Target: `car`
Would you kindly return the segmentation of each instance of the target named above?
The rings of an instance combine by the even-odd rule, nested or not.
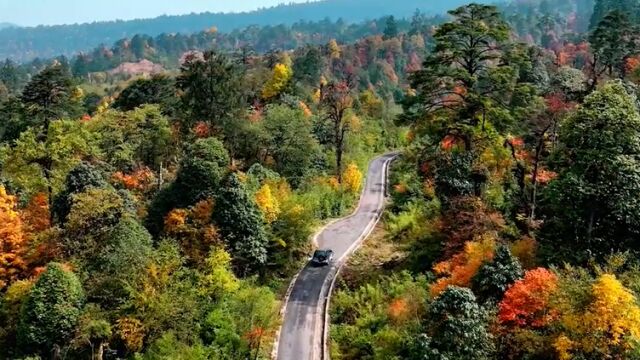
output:
[[[325,250],[316,250],[313,255],[311,259],[312,264],[319,266],[323,266],[328,265],[333,261],[334,254],[333,250],[327,249]]]

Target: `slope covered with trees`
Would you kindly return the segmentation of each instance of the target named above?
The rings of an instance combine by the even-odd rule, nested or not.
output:
[[[401,18],[408,18],[418,9],[431,15],[442,14],[452,6],[463,4],[464,0],[455,0],[446,4],[437,1],[405,0],[395,4],[382,0],[324,0],[301,3],[290,3],[243,13],[207,13],[176,16],[162,16],[158,18],[81,24],[0,29],[0,59],[9,57],[15,60],[31,60],[36,57],[45,58],[61,55],[70,56],[82,51],[87,51],[101,44],[111,44],[124,37],[132,37],[138,34],[153,36],[179,33],[185,36],[214,27],[226,33],[252,26],[271,26],[277,29],[280,25],[289,26],[297,22],[335,21],[339,19],[344,23],[356,23],[366,20],[391,15]]]

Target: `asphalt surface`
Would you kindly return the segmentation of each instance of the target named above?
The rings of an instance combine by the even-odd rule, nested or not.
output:
[[[330,224],[319,233],[316,237],[319,249],[332,249],[334,253],[334,264],[329,266],[317,267],[308,264],[299,274],[293,286],[289,300],[286,305],[277,352],[277,360],[322,360],[323,354],[324,311],[331,282],[336,273],[337,266],[349,255],[377,221],[378,214],[384,209],[386,180],[385,168],[395,155],[387,154],[374,159],[370,164],[368,171],[367,180],[357,209],[352,215]]]

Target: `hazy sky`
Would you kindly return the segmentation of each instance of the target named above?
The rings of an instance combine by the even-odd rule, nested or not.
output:
[[[87,22],[120,19],[147,18],[167,14],[181,14],[206,11],[219,12],[244,11],[274,5],[285,2],[304,2],[308,0],[0,0],[0,22],[8,22],[24,26],[78,23]]]

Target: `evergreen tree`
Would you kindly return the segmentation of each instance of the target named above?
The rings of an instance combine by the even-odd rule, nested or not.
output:
[[[208,138],[198,140],[186,149],[176,180],[157,194],[150,206],[145,225],[152,234],[157,235],[161,233],[163,228],[164,218],[173,208],[185,208],[194,204],[200,200],[214,197],[218,189],[220,182],[227,170],[230,160],[229,155],[222,142],[215,138]]]
[[[619,10],[614,10],[607,14],[598,24],[590,35],[589,40],[593,50],[594,62],[593,62],[595,77],[602,71],[606,71],[610,77],[615,74],[621,78],[624,78],[626,74],[626,60],[637,53],[639,49],[637,44],[640,37],[637,26],[632,25],[626,14]]]
[[[411,358],[417,360],[475,359],[480,360],[492,358],[493,348],[492,338],[488,330],[487,313],[476,303],[476,299],[470,289],[455,287],[449,287],[430,304],[426,321],[427,333],[419,337],[411,350]]]
[[[85,298],[82,286],[76,275],[59,263],[50,263],[44,273],[39,277],[22,309],[18,333],[18,342],[23,349],[34,355],[41,355],[47,358],[54,354],[52,358],[58,358],[61,350],[72,336],[81,313]]]
[[[145,104],[156,104],[160,105],[162,112],[167,115],[174,115],[178,106],[178,99],[176,95],[175,81],[168,76],[164,75],[155,75],[148,79],[145,78],[137,79],[121,92],[113,104],[113,107],[125,111],[131,111]]]
[[[509,97],[508,91],[513,83],[515,72],[510,66],[495,67],[495,64],[505,62],[503,47],[508,39],[510,27],[502,18],[496,7],[476,4],[470,4],[449,12],[455,20],[440,26],[434,35],[435,45],[434,51],[425,59],[424,69],[411,74],[411,84],[418,94],[407,98],[404,105],[405,111],[401,117],[402,121],[412,123],[421,122],[435,114],[440,113],[453,121],[443,124],[441,130],[464,139],[468,148],[470,144],[468,126],[474,126],[484,119],[490,105],[499,106],[507,101]]]
[[[385,28],[383,33],[385,39],[390,39],[398,36],[399,31],[398,30],[398,26],[394,16],[390,16],[388,17],[387,18]]]
[[[505,291],[515,282],[523,277],[524,273],[519,261],[512,255],[508,247],[504,245],[500,245],[496,250],[494,257],[492,261],[484,264],[479,270],[473,280],[473,290],[480,300],[485,301],[491,301],[495,302],[500,300]]]
[[[590,29],[596,28],[605,17],[612,11],[619,11],[628,14],[630,20],[634,22],[639,19],[640,11],[640,1],[636,0],[595,0],[590,22]]]
[[[226,56],[209,50],[200,58],[194,55],[190,56],[181,68],[181,72],[177,79],[177,88],[182,91],[182,102],[190,120],[182,131],[188,131],[196,121],[206,121],[216,132],[224,129],[225,122],[231,120],[235,114],[243,108],[245,104],[241,69]]]
[[[21,99],[30,114],[38,118],[42,125],[43,134],[46,134],[51,121],[69,114],[72,109],[72,98],[74,94],[73,84],[70,75],[61,64],[56,64],[46,68],[35,76],[26,86],[22,93]]]
[[[227,178],[216,199],[213,215],[214,224],[219,228],[223,239],[228,245],[237,264],[239,273],[243,275],[258,270],[266,263],[268,240],[264,227],[264,223],[259,209],[243,185],[235,174],[230,174]]]

